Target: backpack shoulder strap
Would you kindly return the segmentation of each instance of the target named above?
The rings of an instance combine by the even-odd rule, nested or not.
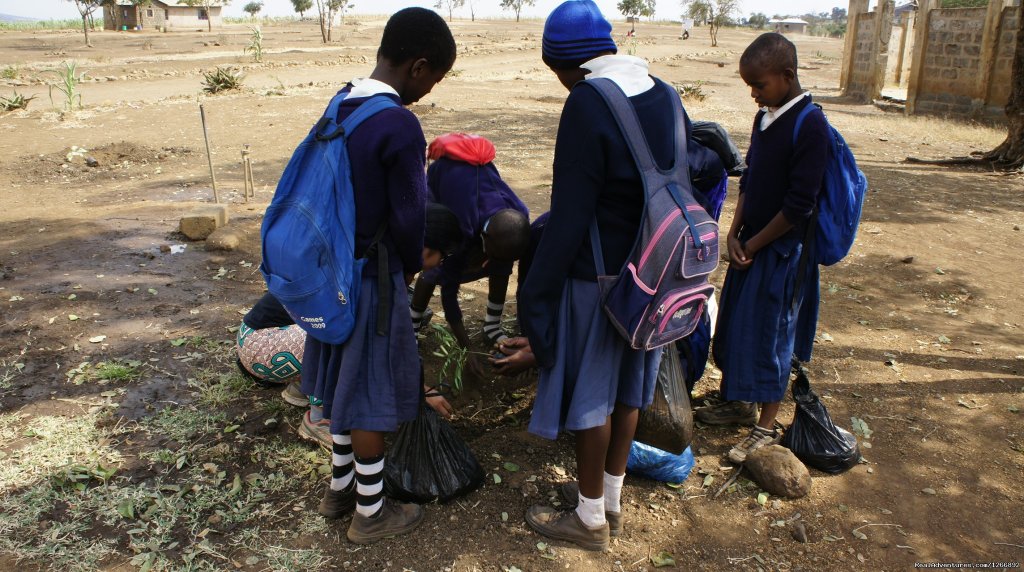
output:
[[[353,132],[362,122],[385,109],[399,106],[388,97],[383,95],[373,96],[358,106],[339,126],[337,119],[341,106],[346,94],[338,94],[331,101],[326,111],[314,128],[314,136],[317,141],[329,141],[341,136],[345,136]]]
[[[612,113],[636,161],[641,173],[657,168],[651,153],[635,110],[626,95],[614,81],[606,78],[596,78],[579,83],[591,86],[604,99]]]
[[[805,119],[816,109],[820,111],[821,107],[816,103],[812,102],[803,108],[797,118],[794,126],[793,137],[793,145],[795,146],[798,140],[798,134]]]

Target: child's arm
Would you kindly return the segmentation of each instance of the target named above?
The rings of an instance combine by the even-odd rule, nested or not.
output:
[[[412,113],[404,109],[397,112],[387,111],[383,112],[394,116],[396,122],[382,152],[382,162],[388,169],[387,191],[390,208],[387,234],[391,236],[407,278],[407,283],[411,281],[410,275],[421,270],[423,263],[422,257],[425,220],[424,212],[427,194],[425,171],[425,158],[426,142],[417,119]]]
[[[730,264],[738,270],[743,270],[749,267],[752,261],[744,250],[742,243],[738,237],[743,227],[744,217],[744,193],[750,170],[745,170],[740,178],[737,203],[727,239],[727,246],[730,258]],[[753,149],[752,143],[746,154],[746,161],[749,166]],[[755,119],[755,130],[757,127],[757,119]]]

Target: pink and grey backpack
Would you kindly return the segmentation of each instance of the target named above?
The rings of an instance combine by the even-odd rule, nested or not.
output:
[[[618,276],[606,276],[596,219],[591,224],[590,235],[604,309],[614,326],[629,342],[633,349],[651,350],[678,340],[690,334],[697,325],[714,288],[708,281],[709,274],[717,267],[719,255],[718,225],[693,196],[687,160],[687,141],[682,104],[674,89],[657,79],[655,88],[668,91],[673,105],[672,121],[675,128],[675,160],[671,169],[661,170],[656,164],[633,106],[619,87],[611,80],[600,78],[582,82],[596,90],[606,101],[628,144],[644,183],[645,203],[639,233],[630,255]]]

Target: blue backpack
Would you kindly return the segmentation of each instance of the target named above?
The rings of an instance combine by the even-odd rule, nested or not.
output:
[[[349,338],[354,327],[365,258],[355,259],[355,209],[347,140],[361,123],[382,110],[398,106],[395,102],[384,96],[372,97],[363,103],[338,126],[337,119],[340,106],[346,94],[338,94],[331,101],[325,113],[294,152],[279,182],[274,197],[265,214],[261,230],[263,260],[260,267],[270,293],[276,297],[299,326],[319,341],[330,344],[342,344]],[[383,249],[380,239],[385,229],[383,224],[374,238],[375,248]],[[385,261],[387,252],[377,252]]]
[[[815,243],[816,263],[827,266],[835,264],[848,254],[854,242],[868,185],[864,174],[858,169],[854,156],[840,133],[829,123],[831,135],[823,189],[818,202],[816,230],[813,239]],[[793,142],[795,147],[798,134],[804,120],[810,113],[819,108],[815,105],[806,105],[797,118],[794,129]]]

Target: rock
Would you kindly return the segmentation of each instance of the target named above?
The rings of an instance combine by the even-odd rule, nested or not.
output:
[[[933,496],[937,494],[937,492],[932,488],[928,487],[921,490],[921,492],[927,495],[931,495]]]
[[[751,473],[757,483],[766,491],[775,496],[787,498],[800,498],[807,495],[811,486],[811,477],[808,470],[798,458],[787,448],[777,445],[773,445],[758,450],[748,456],[744,465]]]
[[[207,251],[232,251],[238,248],[244,236],[242,232],[230,227],[221,227],[210,234],[206,239],[205,247]]]
[[[228,222],[228,213],[226,205],[205,205],[194,209],[180,220],[180,231],[191,240],[203,240],[216,230]]]
[[[900,261],[905,264],[909,264],[913,262],[915,257],[913,256],[906,256]]]
[[[805,526],[802,522],[798,522],[794,524],[791,530],[791,534],[794,539],[795,540],[801,543],[807,543],[808,539],[806,530]]]
[[[91,157],[86,157],[85,160],[85,164],[89,167],[90,167],[94,168],[99,166],[99,163],[95,158]]]
[[[1014,225],[1013,230],[1016,231],[1020,231],[1020,226],[1018,225]]]

